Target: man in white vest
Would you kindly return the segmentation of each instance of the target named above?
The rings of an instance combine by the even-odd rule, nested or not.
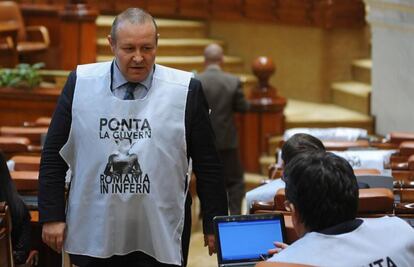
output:
[[[52,119],[42,156],[39,179],[39,206],[40,220],[43,224],[42,238],[50,247],[59,252],[63,249],[70,254],[72,263],[79,266],[185,266],[191,225],[188,168],[189,158],[193,160],[193,169],[197,177],[197,189],[203,212],[203,228],[210,255],[215,252],[212,217],[227,214],[227,202],[220,164],[214,145],[214,135],[208,117],[208,108],[200,82],[192,78],[192,74],[155,64],[158,36],[156,23],[150,14],[138,8],[129,8],[116,17],[108,39],[115,57],[113,61],[79,66],[69,76]],[[72,174],[65,211],[65,174],[69,167]]]
[[[289,246],[280,243],[276,244],[283,249],[268,260],[270,261],[296,263],[317,266],[345,267],[350,266],[389,266],[408,267],[413,266],[414,258],[414,229],[405,221],[397,217],[388,217],[364,219],[356,218],[358,203],[358,185],[351,166],[346,160],[334,154],[327,152],[305,152],[297,156],[286,165],[284,179],[286,183],[286,208],[292,212],[292,220],[295,230],[300,238]]]

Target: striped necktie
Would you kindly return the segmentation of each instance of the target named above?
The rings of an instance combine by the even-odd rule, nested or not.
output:
[[[135,99],[134,94],[135,89],[138,84],[139,83],[128,82],[126,85],[126,91],[123,99],[126,100],[133,100]]]

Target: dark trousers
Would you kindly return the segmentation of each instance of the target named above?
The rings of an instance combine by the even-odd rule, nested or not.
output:
[[[150,256],[149,256],[142,252],[137,251],[126,255],[118,256],[114,256],[107,258],[102,259],[80,255],[70,255],[71,263],[77,266],[82,267],[115,267],[119,266],[126,267],[177,267],[179,266],[160,263]],[[183,262],[182,267],[186,267],[188,255],[190,239],[191,229],[191,204],[192,202],[191,197],[189,192],[186,197],[185,206],[185,215],[184,226],[182,236],[182,244]]]
[[[243,198],[245,194],[245,185],[243,175],[243,169],[241,163],[238,148],[233,149],[219,150],[218,152],[223,164],[223,174],[227,191],[229,204],[229,210],[231,215],[236,215],[241,214],[241,207]]]

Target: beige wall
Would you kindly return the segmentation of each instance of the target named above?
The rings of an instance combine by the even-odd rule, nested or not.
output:
[[[254,58],[264,55],[271,57],[277,65],[277,73],[271,78],[271,83],[278,88],[280,94],[287,97],[318,102],[330,102],[330,81],[349,80],[351,76],[351,60],[369,57],[369,47],[366,29],[340,29],[326,30],[312,27],[292,26],[285,26],[266,23],[212,21],[210,25],[210,37],[221,39],[227,42],[227,54],[242,57],[245,61],[245,71],[251,72],[250,65]]]
[[[376,118],[376,132],[384,136],[392,131],[401,131],[414,132],[414,110],[413,106],[414,96],[414,76],[413,76],[414,64],[414,2],[410,0],[365,0],[369,7],[368,20],[371,24],[373,40],[373,49],[372,58],[373,62],[372,75],[372,113]]]

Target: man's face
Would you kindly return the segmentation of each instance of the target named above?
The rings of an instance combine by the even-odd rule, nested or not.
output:
[[[119,68],[125,79],[131,82],[141,82],[146,79],[154,65],[156,55],[157,43],[157,38],[155,28],[152,22],[148,22],[143,24],[132,24],[127,21],[123,21],[118,26],[116,36],[116,40],[113,40],[109,35],[108,39],[111,46],[111,49],[115,56]]]

